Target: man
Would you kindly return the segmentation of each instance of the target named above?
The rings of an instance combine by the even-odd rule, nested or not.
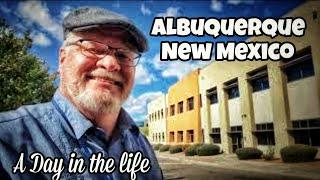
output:
[[[34,165],[28,156],[35,152],[39,152],[45,157],[63,158],[65,170],[61,177],[63,179],[131,179],[128,173],[120,173],[118,169],[112,173],[94,174],[88,172],[80,173],[67,173],[68,164],[71,152],[76,152],[77,156],[88,160],[93,153],[101,152],[105,158],[112,157],[118,166],[122,152],[141,152],[143,156],[150,160],[151,168],[147,173],[137,173],[137,179],[162,179],[162,173],[152,148],[146,138],[141,134],[131,118],[121,106],[129,95],[134,83],[135,68],[142,53],[147,50],[147,40],[141,31],[129,20],[124,16],[99,8],[86,7],[73,10],[63,21],[64,34],[64,43],[60,49],[59,56],[60,85],[51,102],[20,107],[16,110],[0,114],[0,176],[15,179],[51,178],[52,173],[29,173],[28,169],[32,169]],[[27,170],[23,174],[20,167],[25,166]],[[26,156],[19,156],[23,152]],[[18,170],[14,174],[13,170]]]

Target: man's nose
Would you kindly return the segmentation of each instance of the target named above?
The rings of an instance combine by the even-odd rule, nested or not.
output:
[[[97,66],[105,69],[110,72],[119,71],[120,71],[121,67],[117,59],[112,55],[106,55],[105,57],[98,60],[97,62]]]

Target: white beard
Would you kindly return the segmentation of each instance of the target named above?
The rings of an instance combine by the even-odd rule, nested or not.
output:
[[[110,92],[105,92],[104,94],[100,93],[100,96],[96,91],[89,89],[87,89],[83,91],[74,96],[76,101],[83,107],[92,113],[96,115],[108,113],[117,113],[121,107],[121,102],[118,98],[114,98]]]

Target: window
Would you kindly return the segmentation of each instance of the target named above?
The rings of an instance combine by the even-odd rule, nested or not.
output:
[[[254,132],[256,137],[257,137],[258,145],[275,145],[274,130],[273,123],[264,123],[262,124],[257,124],[256,127],[256,131]]]
[[[221,144],[221,139],[220,128],[212,128],[212,133],[210,135],[213,141],[213,143],[220,144]]]
[[[320,147],[320,119],[313,119],[311,120],[307,120],[293,121],[292,123],[292,127],[291,132],[294,138],[296,144],[303,144]]]
[[[253,90],[253,92],[261,91],[267,89],[269,89],[269,85],[268,76],[264,76],[266,77],[262,77],[257,79],[252,80],[251,82]]]
[[[248,80],[250,81],[252,88],[253,92],[261,91],[269,88],[269,84],[267,68],[265,65],[264,67],[260,68],[259,69],[252,72],[248,73]]]
[[[183,142],[183,131],[178,131],[177,134],[177,142]]]
[[[174,116],[175,114],[175,105],[171,105],[170,108],[170,116]]]
[[[165,134],[166,133],[162,132],[162,137],[163,143],[165,140]]]
[[[174,131],[170,132],[169,140],[170,142],[174,142],[174,132],[172,132]]]
[[[298,80],[304,78],[309,77],[314,75],[314,69],[312,57],[311,49],[312,48],[308,47],[296,53],[296,55],[292,58],[283,62],[285,63],[282,65],[282,69],[283,69],[287,77],[287,81],[290,82]]]
[[[178,103],[178,113],[183,113],[183,101],[182,101]]]
[[[200,103],[199,101],[200,104],[200,107],[202,107],[202,97],[200,93],[199,98]]]
[[[231,99],[236,98],[240,96],[238,87],[238,83],[237,79],[235,80],[233,80],[224,84],[224,88],[226,91],[228,95],[228,99]]]
[[[218,103],[218,100],[216,87],[212,88],[207,90],[207,97],[209,100],[210,104],[213,104]]]
[[[230,99],[231,99],[239,97],[239,91],[238,86],[236,87],[234,87],[227,90],[229,100]]]
[[[242,132],[242,126],[231,126],[231,132]]]
[[[164,118],[164,113],[162,108],[161,111],[161,118]]]
[[[188,112],[189,111],[194,109],[194,97],[191,97],[187,99],[188,106],[187,107]]]
[[[231,131],[228,133],[231,138],[232,142],[232,149],[234,153],[237,150],[235,149],[241,148],[243,147],[243,143],[242,130],[242,126],[231,126]]]
[[[187,130],[187,142],[190,143],[194,142],[194,131],[192,130]]]

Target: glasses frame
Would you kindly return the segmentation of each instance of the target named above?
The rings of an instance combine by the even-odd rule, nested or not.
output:
[[[109,50],[107,54],[104,55],[106,56],[100,57],[99,57],[95,54],[91,53],[98,59],[101,59],[108,55],[112,52],[112,55],[117,59],[119,64],[131,67],[136,67],[138,64],[142,55],[141,54],[130,50],[131,49],[115,48],[111,46],[98,41],[96,41],[89,39],[80,39],[74,42],[69,44],[70,45],[76,45],[80,47],[82,55],[83,55],[89,58],[93,58],[92,57],[88,57],[83,51],[85,49],[83,45],[82,44],[83,41],[87,41],[101,44],[107,47],[105,48]],[[126,50],[136,53],[134,54],[138,54],[136,55],[138,56],[132,59],[133,63],[133,65],[129,64],[119,60],[115,55],[115,52],[120,49],[122,50]]]

